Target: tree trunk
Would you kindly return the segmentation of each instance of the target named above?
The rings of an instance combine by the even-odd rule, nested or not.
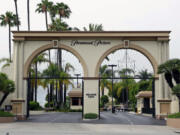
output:
[[[17,27],[17,31],[19,31],[19,22],[18,24],[19,20],[18,15],[17,4],[17,0],[14,0],[15,4],[16,16]]]
[[[45,15],[46,25],[46,29],[48,32],[48,22],[47,15],[47,11],[45,11]]]
[[[102,90],[102,96],[104,96],[104,87]]]
[[[28,31],[30,31],[30,11],[29,4],[29,0],[27,0],[27,14],[28,26]]]
[[[37,61],[35,64],[35,102],[37,102]]]
[[[10,93],[5,93],[0,101],[0,107],[1,107],[3,103],[9,94]]]
[[[49,89],[49,85],[47,88],[48,101],[48,107],[50,107],[50,96]]]
[[[66,93],[67,89],[66,85],[64,85],[64,108],[66,105]]]
[[[11,59],[11,28],[9,23],[8,27],[9,25],[9,52],[10,62],[12,62]]]

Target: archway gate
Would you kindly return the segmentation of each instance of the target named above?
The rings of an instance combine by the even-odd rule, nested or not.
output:
[[[157,118],[178,111],[178,105],[177,98],[171,95],[170,89],[168,87],[163,76],[157,74],[157,69],[158,65],[164,62],[169,59],[169,37],[170,31],[118,31],[96,32],[53,32],[33,31],[29,32],[25,31],[19,31],[21,32],[14,31],[13,34],[14,40],[13,63],[11,64],[10,71],[6,70],[10,77],[15,81],[16,85],[16,90],[14,94],[9,97],[9,101],[17,108],[19,108],[17,113],[20,117],[25,118],[27,113],[27,86],[28,70],[31,63],[33,59],[40,53],[48,49],[57,48],[61,48],[66,50],[74,54],[79,60],[82,65],[84,72],[84,113],[94,113],[99,114],[99,98],[98,85],[99,79],[96,78],[99,76],[99,68],[102,62],[107,55],[116,50],[119,49],[127,48],[136,50],[145,55],[151,63],[153,67],[155,75],[155,101],[156,111],[155,113]]]

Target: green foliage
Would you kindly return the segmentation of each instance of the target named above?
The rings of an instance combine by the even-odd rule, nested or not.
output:
[[[153,90],[152,89],[152,80],[143,80],[138,82],[140,92],[141,91]]]
[[[109,101],[109,99],[107,95],[103,95],[105,96],[101,96],[101,103],[104,104],[108,103]]]
[[[1,26],[5,26],[9,25],[11,27],[16,26],[21,23],[20,22],[19,19],[17,22],[17,16],[11,12],[8,11],[3,15],[4,14],[0,15],[0,24]]]
[[[86,113],[84,116],[85,119],[95,119],[99,116],[95,113]]]
[[[92,24],[90,23],[88,27],[89,28],[83,27],[84,31],[103,31],[103,27],[102,24]]]
[[[50,107],[54,107],[54,102],[50,102],[48,107],[48,103],[44,103],[46,104],[44,105],[46,108]]]
[[[82,112],[82,109],[71,109],[68,111],[73,112]]]
[[[29,106],[31,111],[32,110],[42,110],[42,108],[38,102],[30,101]]]
[[[8,112],[0,111],[0,117],[14,117],[14,115],[12,113]]]
[[[15,83],[11,80],[9,80],[6,74],[2,73],[0,73],[0,92],[4,93],[3,94],[3,95],[0,101],[0,106],[1,106],[9,94],[14,92],[15,90]]]
[[[177,113],[168,115],[168,118],[180,118],[180,112]]]
[[[172,92],[173,90],[173,94],[175,94],[179,99],[180,95],[180,84],[177,84],[177,85],[173,87]]]

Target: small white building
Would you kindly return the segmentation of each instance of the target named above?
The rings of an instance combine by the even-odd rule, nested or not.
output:
[[[141,91],[136,95],[137,101],[137,112],[138,114],[145,113],[151,113],[152,107],[152,91]]]
[[[74,109],[72,110],[76,109],[74,110],[82,109],[82,92],[81,88],[73,88],[68,94],[70,98],[70,109]]]

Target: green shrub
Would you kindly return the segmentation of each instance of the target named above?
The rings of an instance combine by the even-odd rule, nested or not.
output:
[[[46,108],[50,107],[54,107],[54,103],[52,102],[50,102],[48,107],[48,103],[44,103],[46,104],[44,105]]]
[[[168,115],[168,118],[180,118],[180,112],[177,113]]]
[[[109,102],[109,99],[107,95],[103,95],[102,97],[101,95],[101,102],[103,105]]]
[[[12,113],[8,112],[0,111],[0,117],[14,117],[14,115]]]
[[[29,108],[30,106],[30,110],[42,110],[42,108],[38,102],[30,101]]]
[[[82,112],[82,109],[71,109],[68,111],[73,112]]]
[[[95,119],[99,116],[95,113],[86,113],[84,116],[85,119]]]

